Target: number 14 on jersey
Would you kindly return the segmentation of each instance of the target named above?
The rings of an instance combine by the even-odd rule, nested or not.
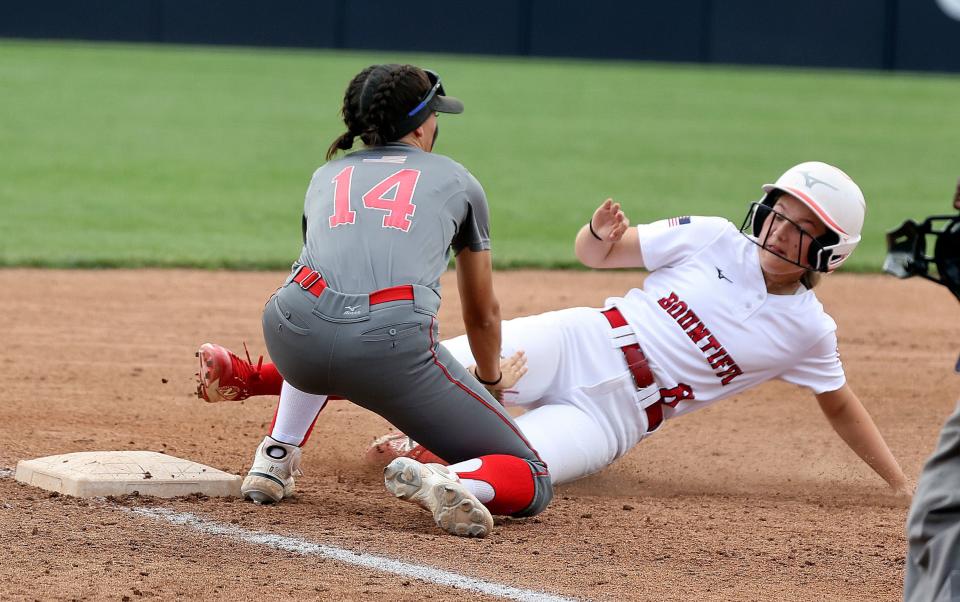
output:
[[[385,178],[361,196],[364,208],[385,211],[382,221],[382,227],[397,229],[407,233],[412,223],[410,218],[414,215],[416,207],[412,200],[421,171],[412,169],[402,169]],[[353,224],[356,219],[356,212],[350,208],[352,181],[355,166],[347,166],[332,179],[334,187],[334,213],[329,218],[329,227],[334,228],[342,225]]]

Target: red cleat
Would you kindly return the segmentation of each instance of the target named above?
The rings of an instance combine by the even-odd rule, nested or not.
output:
[[[444,465],[448,463],[425,448],[400,431],[393,431],[376,439],[368,448],[365,455],[367,463],[379,468],[384,466],[399,457],[406,457],[422,463],[434,463]]]
[[[243,360],[221,345],[205,343],[199,347],[196,355],[200,363],[200,371],[198,375],[197,396],[208,402],[235,401],[244,400],[258,393],[253,390],[261,379],[262,356],[256,366],[252,365],[248,351],[247,360]]]

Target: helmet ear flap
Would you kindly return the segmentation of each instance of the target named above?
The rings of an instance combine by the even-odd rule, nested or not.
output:
[[[809,247],[807,260],[809,265],[816,271],[827,273],[832,252],[826,250],[825,247],[836,245],[839,241],[839,236],[831,231],[814,239]]]

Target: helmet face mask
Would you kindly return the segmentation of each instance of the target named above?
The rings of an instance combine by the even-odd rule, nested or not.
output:
[[[775,207],[776,198],[770,205],[758,202],[751,203],[750,209],[739,231],[745,234],[750,231],[749,239],[766,251],[795,266],[809,270],[826,271],[820,268],[826,265],[829,255],[825,248],[831,241],[835,241],[835,236],[830,232],[818,237],[812,235],[801,225]],[[776,251],[769,244],[770,236],[774,230],[773,224],[774,220],[781,220],[789,224],[798,234],[798,238],[795,253],[786,252],[782,253]],[[771,222],[764,235],[764,226],[769,220]]]
[[[783,194],[788,194],[808,207],[826,227],[826,233],[813,239],[805,263],[798,257],[792,258],[773,253],[794,265],[822,272],[832,272],[847,259],[860,241],[865,212],[865,200],[859,187],[843,172],[837,168],[821,162],[806,162],[792,167],[779,178],[776,183],[763,185],[764,195],[759,202],[752,204],[741,230],[752,241],[766,249],[766,241],[758,240],[764,223],[772,211],[781,215],[772,208]]]

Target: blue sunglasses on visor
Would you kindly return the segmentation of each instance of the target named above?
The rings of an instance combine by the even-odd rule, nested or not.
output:
[[[433,111],[438,112],[457,114],[462,113],[463,109],[463,103],[455,98],[446,96],[440,77],[435,71],[425,69],[424,71],[432,85],[430,89],[418,105],[408,112],[407,116],[412,117],[416,115],[421,111],[429,106]]]

